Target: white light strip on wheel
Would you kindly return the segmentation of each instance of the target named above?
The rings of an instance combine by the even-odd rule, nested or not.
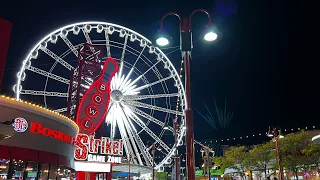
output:
[[[111,26],[126,30],[127,31],[131,33],[133,33],[137,35],[141,38],[145,40],[147,43],[152,44],[152,42],[145,37],[138,33],[130,29],[116,24],[104,22],[94,21],[87,21],[89,22],[84,22],[76,23],[65,26],[62,27],[52,32],[43,38],[38,42],[36,44],[31,50],[30,52],[24,60],[19,72],[24,72],[25,67],[26,63],[30,60],[31,56],[32,53],[37,50],[37,49],[40,45],[42,41],[43,42],[50,38],[53,35],[59,33],[63,30],[74,27],[75,26],[82,26],[87,24],[94,25],[99,25]],[[17,80],[17,87],[20,87],[21,83],[21,75],[20,75]],[[20,100],[20,94],[18,91],[16,94],[16,99]]]

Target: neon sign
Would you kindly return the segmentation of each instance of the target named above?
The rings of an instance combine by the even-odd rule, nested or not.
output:
[[[76,148],[75,147],[74,158],[77,160],[81,161],[102,162],[117,163],[121,163],[121,157],[123,154],[123,142],[120,138],[120,140],[113,140],[109,138],[105,137],[101,137],[101,139],[95,139],[94,136],[85,134],[78,134],[75,144]]]
[[[89,88],[85,93],[79,105],[76,118],[76,122],[79,126],[80,130],[80,133],[92,135],[104,120],[109,105],[110,97],[110,83],[113,77],[118,69],[118,65],[116,61],[112,58],[107,58],[104,63],[102,72],[100,77],[94,82],[92,84]]]
[[[42,134],[44,136],[60,140],[61,141],[71,144],[73,144],[75,138],[66,134],[61,131],[53,130],[49,128],[43,127],[44,126],[40,123],[34,122],[31,123],[30,131],[31,133],[38,134]]]

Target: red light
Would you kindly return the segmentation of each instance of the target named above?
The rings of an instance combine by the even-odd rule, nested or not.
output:
[[[99,112],[98,108],[94,106],[90,105],[86,108],[86,112],[88,116],[93,117],[93,118],[98,116]]]
[[[92,120],[88,118],[84,118],[81,122],[81,128],[83,128],[83,129],[88,131],[93,128],[93,124]]]
[[[85,93],[79,105],[77,112],[76,121],[80,128],[80,133],[89,134],[89,135],[93,134],[104,120],[108,109],[110,97],[110,83],[118,69],[118,65],[116,61],[112,58],[107,58],[104,63],[104,67],[100,77],[93,83]],[[90,119],[92,123],[92,128],[83,127],[82,122],[84,118]],[[107,69],[110,74],[105,74]],[[105,77],[110,77],[109,79],[105,79]],[[102,101],[99,101],[100,97]],[[88,126],[88,122],[87,123]]]
[[[102,96],[99,94],[93,94],[92,97],[92,102],[94,102],[94,104],[99,105],[101,105],[103,102],[104,101],[103,96]]]
[[[99,82],[98,84],[97,82],[97,89],[100,93],[104,94],[108,92],[108,85],[107,84],[103,82]]]

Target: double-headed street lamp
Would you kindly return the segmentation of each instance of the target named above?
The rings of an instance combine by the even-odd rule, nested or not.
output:
[[[211,16],[207,10],[201,9],[196,9],[190,14],[189,18],[187,17],[182,18],[179,14],[174,12],[170,12],[164,15],[161,19],[161,24],[156,42],[160,46],[164,46],[169,44],[169,38],[164,30],[163,26],[163,22],[165,18],[171,15],[178,16],[180,23],[180,49],[181,49],[185,65],[185,79],[186,103],[185,108],[186,130],[186,150],[187,156],[186,154],[187,160],[186,164],[187,170],[187,176],[188,180],[195,180],[195,172],[194,149],[194,134],[193,115],[191,103],[191,93],[190,70],[190,54],[192,50],[193,46],[192,41],[192,17],[195,13],[200,12],[206,13],[208,17],[208,21],[203,38],[207,41],[215,41],[218,37],[217,33],[213,31],[213,28],[211,20]]]
[[[279,127],[269,127],[269,132],[268,130],[267,136],[271,138],[275,141],[276,145],[276,150],[278,162],[279,170],[279,180],[284,180],[283,172],[283,168],[281,164],[281,159],[279,147],[279,141],[278,143],[279,138],[283,138],[284,137],[281,133],[281,128]]]

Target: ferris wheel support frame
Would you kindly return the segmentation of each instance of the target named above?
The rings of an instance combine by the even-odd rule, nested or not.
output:
[[[81,100],[81,99],[87,88],[84,86],[89,86],[90,82],[87,81],[94,81],[100,76],[101,72],[101,63],[99,62],[102,56],[101,51],[102,53],[102,48],[92,45],[88,43],[85,43],[82,49],[79,49],[78,53],[78,67],[71,71],[71,75],[68,96],[68,108],[67,115],[72,118],[75,119],[77,118],[75,116],[78,109],[78,106]],[[89,52],[90,54],[87,53]]]

